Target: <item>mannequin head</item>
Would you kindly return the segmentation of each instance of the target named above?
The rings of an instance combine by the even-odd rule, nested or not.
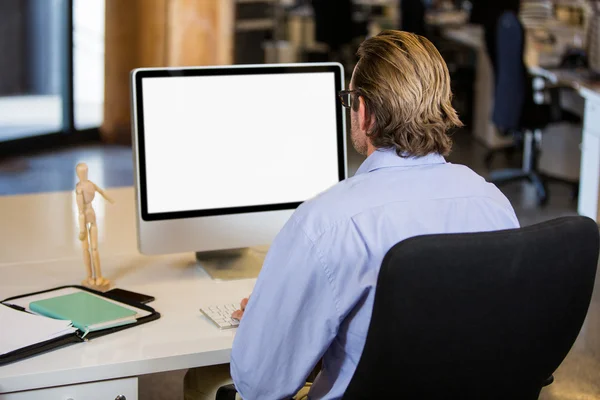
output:
[[[78,163],[76,167],[76,173],[80,181],[84,181],[88,179],[88,166],[84,163]]]

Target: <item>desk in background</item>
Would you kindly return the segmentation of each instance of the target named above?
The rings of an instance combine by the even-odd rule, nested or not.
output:
[[[493,69],[486,50],[483,27],[475,25],[465,25],[457,28],[447,28],[442,30],[443,37],[447,39],[464,45],[474,50],[476,54],[476,75],[474,87],[474,100],[473,121],[465,121],[467,125],[471,129],[476,140],[485,146],[490,149],[505,147],[512,143],[512,139],[501,136],[497,131],[491,120],[490,116],[493,108],[493,95],[494,91],[493,82]]]
[[[201,306],[228,303],[247,296],[254,286],[255,279],[217,282],[212,280],[195,262],[194,254],[182,254],[154,257],[141,256],[136,250],[134,195],[132,187],[108,190],[117,203],[110,205],[99,199],[95,202],[98,217],[100,249],[103,273],[118,287],[155,296],[157,300],[150,305],[163,315],[159,320],[133,328],[0,367],[0,400],[37,400],[52,398],[113,399],[123,394],[128,400],[137,399],[137,376],[146,374],[228,363],[235,330],[220,331],[198,312]],[[77,235],[77,209],[72,191],[34,195],[0,197],[0,239],[3,245],[0,255],[0,299],[64,285],[77,284],[85,277],[85,268]]]
[[[467,24],[459,27],[448,27],[442,30],[442,36],[447,39],[464,45],[474,50],[477,54],[476,69],[474,119],[471,125],[475,138],[489,149],[501,148],[511,144],[513,139],[504,137],[499,134],[491,121],[490,117],[493,110],[494,76],[493,68],[487,53],[484,37],[484,31],[481,26]],[[565,26],[557,22],[550,21],[543,25],[539,25],[526,27],[527,32],[526,53],[525,58],[528,66],[553,66],[558,65],[565,48],[576,41],[583,34],[576,28]],[[553,46],[536,44],[535,39],[537,33],[544,30],[553,33],[558,42]]]
[[[538,67],[531,67],[532,72],[546,77],[557,84],[568,85],[578,92],[585,101],[585,107],[583,125],[583,139],[581,145],[580,180],[578,207],[578,213],[591,218],[598,222],[600,221],[600,204],[599,200],[600,194],[600,82],[592,82],[583,74],[573,70],[555,70]]]
[[[534,47],[529,40],[530,51],[526,54],[526,62],[533,73],[543,75],[555,82],[571,86],[584,102],[584,107],[579,107],[579,99],[569,98],[566,107],[573,111],[578,112],[573,108],[583,108],[583,129],[579,167],[580,189],[578,203],[578,212],[600,222],[599,202],[600,188],[600,84],[592,83],[573,70],[561,71],[541,66],[548,65],[557,65],[561,52],[556,50],[548,51],[541,46]],[[466,45],[477,50],[478,55],[475,97],[475,115],[473,125],[473,131],[476,138],[488,148],[497,148],[512,142],[511,138],[500,137],[490,119],[491,112],[493,108],[493,72],[487,55],[483,38],[483,31],[480,27],[467,25],[459,28],[448,29],[444,31],[444,37]],[[562,39],[562,47],[569,43],[572,37],[577,35],[577,31],[570,28],[554,27],[554,32],[566,32]],[[542,158],[541,163],[543,168],[544,161]]]
[[[464,25],[468,23],[469,18],[469,14],[464,10],[457,9],[455,10],[431,10],[426,13],[425,20],[426,24],[432,27],[440,28],[459,27]]]

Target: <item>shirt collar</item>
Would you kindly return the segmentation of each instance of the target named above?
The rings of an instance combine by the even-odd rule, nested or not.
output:
[[[358,175],[374,171],[382,168],[423,166],[426,165],[445,164],[446,162],[444,157],[436,153],[420,157],[408,157],[404,158],[397,155],[396,150],[392,148],[381,148],[372,153],[362,164],[355,174]]]

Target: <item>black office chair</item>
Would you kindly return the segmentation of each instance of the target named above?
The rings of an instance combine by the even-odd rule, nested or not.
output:
[[[587,217],[565,217],[526,228],[484,233],[431,235],[410,238],[394,246],[385,257],[379,274],[373,312],[363,353],[343,399],[393,399],[530,400],[537,399],[542,387],[552,382],[552,375],[564,359],[579,333],[589,306],[593,289],[598,259],[600,235],[596,223]],[[216,400],[234,400],[236,391],[233,384],[220,389]]]
[[[497,33],[496,82],[494,108],[492,119],[501,134],[514,136],[515,143],[512,147],[522,148],[523,160],[521,169],[507,169],[490,172],[489,180],[498,185],[512,181],[527,180],[535,187],[540,205],[545,205],[549,198],[548,182],[564,183],[572,187],[573,197],[577,196],[580,183],[542,173],[539,169],[539,162],[543,130],[552,124],[562,122],[581,124],[581,117],[561,108],[559,92],[565,88],[554,84],[544,77],[531,75],[523,62],[524,48],[524,29],[516,14],[510,11],[502,14],[499,19]],[[484,159],[488,169],[495,154],[505,149],[490,151]]]
[[[543,386],[551,383],[553,374],[568,353],[582,326],[591,300],[598,261],[599,243],[598,227],[594,221],[585,217],[567,217],[520,229],[481,233],[422,236],[412,238],[395,245],[385,257],[379,275],[372,317],[364,351],[343,399],[393,399],[530,400],[537,399]]]

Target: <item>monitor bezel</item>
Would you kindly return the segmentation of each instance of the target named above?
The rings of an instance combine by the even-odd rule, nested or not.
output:
[[[220,76],[311,73],[333,72],[335,83],[334,98],[336,109],[338,173],[339,181],[345,180],[347,171],[346,166],[345,116],[341,103],[337,98],[339,91],[343,90],[344,82],[343,66],[337,63],[322,63],[318,64],[301,64],[243,65],[209,67],[161,68],[137,69],[132,72],[132,83],[134,106],[133,128],[136,139],[133,145],[137,147],[136,167],[138,180],[136,184],[139,194],[140,217],[144,221],[164,221],[168,220],[255,213],[271,211],[292,210],[301,205],[303,201],[284,203],[192,210],[151,213],[148,212],[148,205],[145,150],[143,89],[142,80],[148,78],[157,78],[203,76]]]

